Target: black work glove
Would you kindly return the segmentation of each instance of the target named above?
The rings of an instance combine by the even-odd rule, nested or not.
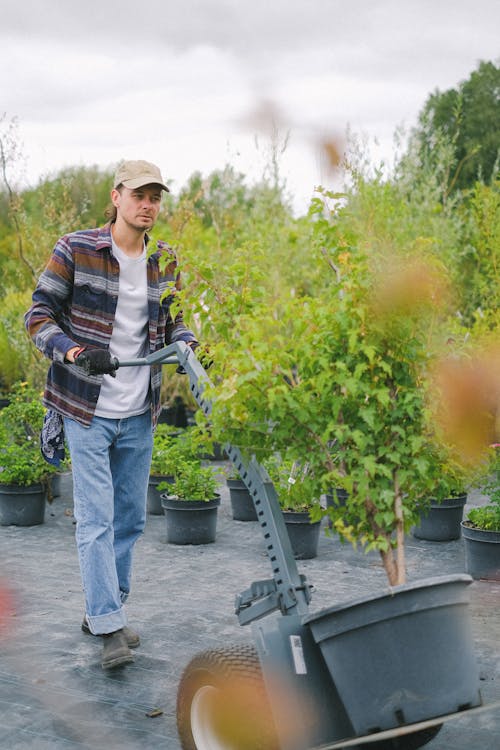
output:
[[[110,355],[109,351],[104,349],[84,349],[75,359],[75,364],[83,369],[87,375],[109,374],[114,377],[117,376],[115,372],[118,367],[118,360]]]
[[[205,370],[209,369],[209,368],[213,363],[208,347],[203,346],[197,356],[199,361],[202,365]],[[179,374],[186,374],[186,370],[181,366],[179,366],[176,371]],[[201,345],[193,342],[190,347],[193,351]]]
[[[200,346],[197,342],[188,342],[188,346],[190,347],[192,351],[193,351]],[[186,371],[182,365],[179,365],[175,372],[178,374],[186,374]]]

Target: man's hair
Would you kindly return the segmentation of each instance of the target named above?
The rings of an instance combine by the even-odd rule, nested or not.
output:
[[[104,211],[104,215],[108,223],[112,223],[116,221],[117,215],[117,210],[116,205],[115,207],[113,203],[109,203]],[[115,189],[121,192],[123,185],[119,184]]]

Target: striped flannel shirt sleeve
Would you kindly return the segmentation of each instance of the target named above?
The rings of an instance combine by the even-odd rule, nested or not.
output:
[[[58,322],[63,317],[66,302],[71,295],[74,273],[72,253],[67,237],[62,237],[57,243],[46,267],[39,279],[32,297],[32,303],[24,318],[26,329],[36,347],[48,358],[57,362],[63,362],[66,353],[69,349],[79,345],[63,331]]]

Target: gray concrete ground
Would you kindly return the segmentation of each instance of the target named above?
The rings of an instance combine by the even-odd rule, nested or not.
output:
[[[130,623],[140,631],[142,642],[133,665],[114,672],[104,672],[100,665],[100,640],[80,632],[83,605],[75,546],[70,477],[62,482],[62,493],[47,510],[45,524],[34,527],[0,527],[0,579],[16,589],[19,607],[9,634],[0,641],[0,747],[9,750],[113,750],[179,750],[175,713],[176,692],[181,671],[194,654],[207,648],[252,640],[250,629],[241,627],[234,614],[234,596],[249,586],[252,581],[271,576],[258,523],[233,521],[227,490],[223,486],[216,544],[192,547],[176,546],[165,543],[165,518],[149,514],[146,531],[136,550],[134,587],[127,606]],[[298,564],[315,588],[310,611],[381,591],[387,583],[377,555],[355,551],[322,533],[318,557]],[[474,582],[470,587],[473,627],[484,703],[500,701],[500,583]],[[500,746],[500,713],[499,709],[474,716],[465,715],[443,727],[439,735],[426,746],[431,750],[498,750]],[[408,538],[408,580],[464,571],[465,561],[462,539],[442,544]],[[474,505],[485,500],[478,495],[469,499]]]

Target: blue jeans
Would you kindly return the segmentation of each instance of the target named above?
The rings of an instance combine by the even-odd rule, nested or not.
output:
[[[146,501],[153,442],[151,415],[149,410],[142,415],[120,419],[94,417],[89,428],[64,416],[65,435],[71,457],[74,492],[74,511],[76,522],[76,540],[86,606],[86,614],[91,632],[97,635],[116,631],[126,625],[127,621],[123,605],[129,595],[134,544],[144,529],[146,518]]]

